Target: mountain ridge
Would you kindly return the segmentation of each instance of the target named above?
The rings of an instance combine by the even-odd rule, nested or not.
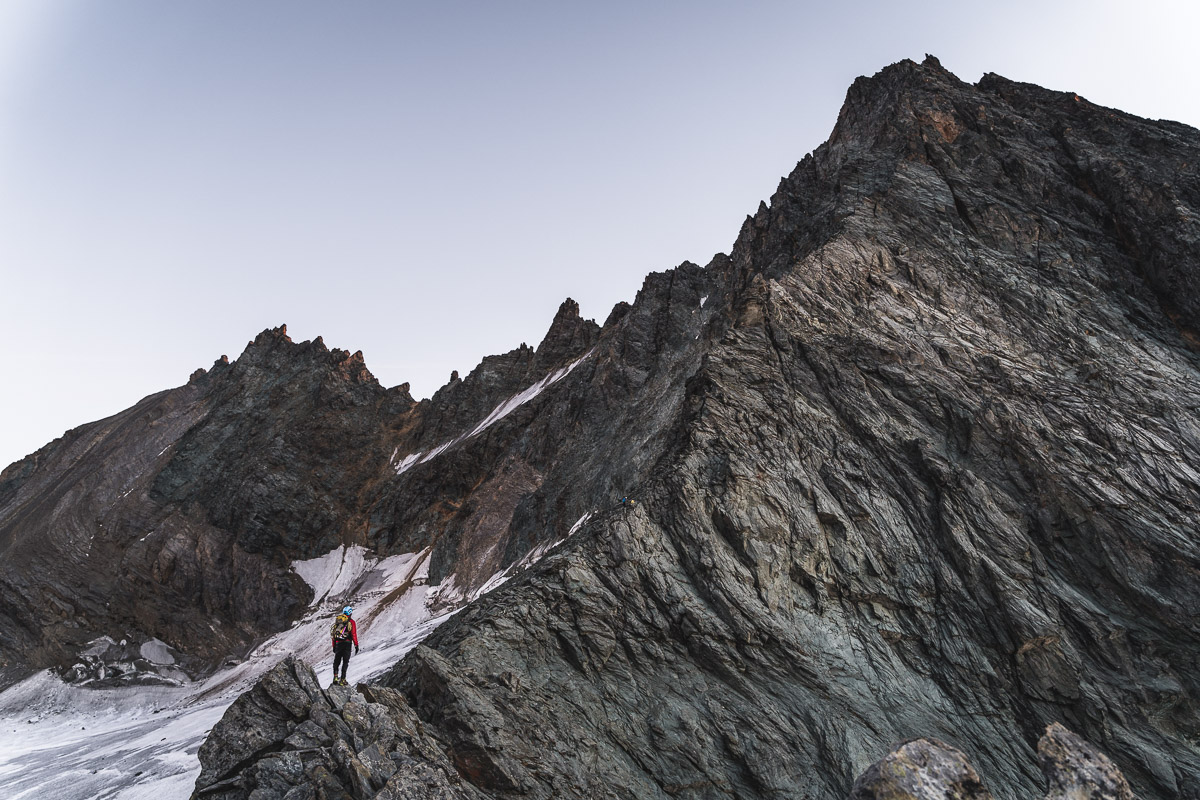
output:
[[[653,796],[702,781],[696,796],[844,793],[870,759],[853,743],[926,734],[976,742],[973,756],[999,797],[1031,791],[1039,780],[1030,748],[1046,722],[1060,717],[1111,751],[1145,796],[1194,795],[1194,688],[1186,675],[1195,643],[1196,543],[1187,526],[1197,507],[1194,371],[1197,363],[1184,327],[1159,309],[1171,287],[1194,285],[1197,261],[1189,211],[1179,232],[1136,246],[1112,220],[1139,212],[1161,225],[1162,201],[1196,171],[1172,169],[1157,187],[1127,166],[1120,173],[1152,202],[1134,206],[1093,198],[1057,154],[1087,155],[1085,140],[1060,149],[1044,131],[1032,130],[1007,146],[1009,131],[1032,127],[1015,111],[931,65],[907,63],[857,83],[830,144],[805,159],[745,224],[731,254],[726,359],[709,354],[686,407],[720,415],[710,425],[690,426],[689,441],[726,430],[713,455],[698,451],[663,472],[662,483],[624,523],[610,525],[584,556],[557,558],[443,626],[382,681],[404,692],[422,718],[447,734],[450,751],[485,752],[508,777],[486,785],[497,795],[570,791],[536,776],[539,769],[632,796]],[[1126,120],[1078,100],[991,77],[981,87],[1086,122],[1098,139]],[[539,758],[518,742],[535,721],[564,718],[547,737],[576,746],[609,740],[599,771],[578,775],[579,761]],[[554,685],[585,693],[585,713],[544,694],[501,692],[486,671],[529,662],[534,653]],[[809,432],[783,449],[737,421],[747,416]],[[1174,161],[1195,164],[1196,133],[1170,126],[1155,147],[1187,145]],[[789,601],[804,612],[807,646],[773,618]],[[470,722],[478,693],[498,696],[490,734]],[[901,114],[893,98],[915,85],[937,89]],[[750,391],[740,375],[777,377],[777,391]],[[826,776],[789,773],[769,764],[820,764]],[[719,712],[692,699],[706,694],[740,699]],[[1150,269],[1178,244],[1183,255],[1164,276]],[[837,456],[796,470],[796,455],[816,450]],[[804,722],[766,724],[806,708],[824,709]],[[696,727],[726,736],[725,745],[694,742]],[[854,102],[881,96],[882,123]],[[738,673],[758,661],[753,700]],[[675,642],[675,659],[662,663],[652,642]],[[943,595],[963,604],[967,617],[945,616]],[[661,733],[635,710],[662,708]],[[662,608],[683,607],[657,620],[638,586]],[[770,465],[789,477],[781,484],[755,476]],[[617,609],[625,627],[612,628],[598,609]],[[864,305],[883,329],[863,335]],[[1147,680],[1158,686],[1154,702],[1135,698]],[[864,655],[832,645],[849,632]],[[959,109],[987,111],[975,130]],[[639,674],[655,688],[631,689],[626,681]],[[600,721],[623,708],[620,730]],[[867,707],[895,723],[866,723]],[[918,328],[920,336],[897,335],[897,322]],[[953,722],[920,709],[956,710]],[[830,184],[850,183],[852,191],[818,192]],[[984,173],[967,181],[960,163]],[[632,637],[648,654],[630,654]],[[556,627],[557,644],[539,631]],[[744,440],[771,454],[747,452]]]
[[[110,535],[73,516],[74,536],[97,538],[172,616],[139,630],[185,652],[182,663],[203,674],[223,650],[242,648],[295,620],[312,597],[290,564],[355,545],[383,557],[427,553],[429,582],[466,606],[363,691],[422,727],[441,750],[403,769],[446,768],[452,797],[842,797],[893,742],[928,736],[959,746],[997,797],[1027,796],[1042,784],[1033,747],[1051,723],[1063,723],[1110,755],[1143,798],[1198,798],[1200,550],[1193,521],[1200,506],[1200,361],[1195,346],[1200,274],[1200,132],[1102,109],[1077,97],[989,75],[968,85],[927,56],[854,81],[829,141],[804,158],[745,222],[729,254],[648,276],[632,304],[618,304],[602,327],[582,320],[568,299],[541,345],[491,357],[423,402],[375,383],[358,357],[305,342],[324,371],[258,371],[284,331],[263,332],[248,363],[214,367],[160,409],[179,452],[133,444],[144,494],[111,519],[128,530]],[[207,766],[198,793],[230,798],[318,786],[364,796],[380,790],[354,766],[373,743],[364,734],[299,755]],[[55,661],[109,624],[78,631],[62,652],[21,638],[20,605],[39,588],[11,572],[0,574],[0,647]],[[0,542],[35,541],[49,529],[14,517],[13,497],[32,479],[54,480],[42,458],[0,484]],[[75,608],[52,621],[51,635],[70,635]],[[236,617],[249,602],[257,628]]]

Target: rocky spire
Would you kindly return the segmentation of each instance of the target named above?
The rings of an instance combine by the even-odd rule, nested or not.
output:
[[[601,329],[594,321],[581,319],[579,303],[568,297],[560,306],[545,336],[537,349],[534,363],[536,371],[546,370],[563,364],[572,360],[588,350],[596,342]]]

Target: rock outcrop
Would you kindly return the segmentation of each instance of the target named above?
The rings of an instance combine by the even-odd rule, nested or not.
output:
[[[854,784],[848,800],[992,800],[992,796],[982,784],[979,777],[964,754],[952,746],[936,740],[918,739],[903,744],[867,769]]]
[[[1200,797],[1196,670],[1200,554],[1194,523],[1200,506],[1200,394],[1191,318],[1170,306],[1170,289],[1197,280],[1200,135],[1182,126],[1143,121],[1060,94],[990,76],[972,87],[930,62],[899,64],[854,85],[830,142],[803,161],[743,229],[730,257],[714,260],[699,360],[675,360],[696,367],[656,465],[638,477],[637,507],[588,525],[557,554],[436,632],[425,645],[440,657],[436,692],[424,657],[415,652],[386,678],[430,722],[486,697],[495,710],[487,727],[457,723],[453,737],[519,765],[524,797],[609,791],[621,796],[845,796],[874,748],[919,734],[969,745],[982,780],[998,798],[1029,796],[1039,790],[1032,746],[1048,723],[1060,720],[1104,748],[1142,797]],[[573,756],[528,756],[527,737]],[[1114,220],[1124,225],[1173,231],[1133,241]],[[484,781],[480,786],[500,797],[518,793]]]
[[[1045,800],[1133,800],[1134,796],[1124,776],[1110,759],[1087,742],[1057,722],[1049,726],[1038,744],[1038,760],[1049,786]]]
[[[945,743],[926,739],[919,739],[904,743],[867,769],[854,785],[849,800],[991,800],[992,796],[982,784],[979,777],[962,752]],[[1056,722],[1048,726],[1038,745],[1038,760],[1048,785],[1045,800],[1133,800],[1133,794],[1123,775],[1108,758],[1083,739]]]
[[[1033,744],[1057,721],[1104,750],[1144,800],[1200,799],[1200,537],[1200,293],[1200,133],[1183,125],[1138,119],[1077,97],[991,76],[967,85],[931,59],[896,64],[853,85],[829,141],[801,161],[743,227],[730,254],[654,275],[598,329],[565,303],[543,344],[491,358],[423,404],[373,383],[358,357],[268,331],[239,358],[113,419],[82,428],[5,471],[0,486],[0,647],[33,665],[68,657],[119,622],[201,660],[286,624],[309,599],[288,562],[358,543],[382,555],[431,549],[429,579],[466,595],[515,563],[532,566],[454,617],[374,683],[422,732],[422,748],[396,751],[442,776],[436,790],[496,797],[751,798],[849,796],[857,777],[894,743],[926,737],[904,760],[949,758],[936,741],[954,742],[969,754],[980,783],[1002,800],[1045,793]],[[295,760],[266,744],[227,767],[206,769],[202,788],[245,797],[258,773],[295,775]],[[347,741],[336,778],[347,793],[361,761],[373,791],[380,778]],[[43,621],[21,616],[25,599],[71,604]],[[242,600],[259,603],[255,626],[226,614]],[[964,761],[945,785],[974,787]],[[289,710],[264,737],[303,721]],[[295,797],[325,784],[304,772]],[[98,567],[115,577],[79,592]]]
[[[485,796],[461,777],[399,693],[380,687],[321,687],[309,666],[290,658],[277,665],[252,690],[239,697],[215,727],[199,752],[202,768],[193,797],[226,800],[251,796],[258,800],[307,800],[344,798],[390,800],[481,800]]]

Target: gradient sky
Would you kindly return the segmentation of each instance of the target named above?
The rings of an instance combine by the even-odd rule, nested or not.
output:
[[[1200,12],[1193,2],[635,2],[330,2],[215,0],[0,0],[0,333],[7,346],[0,398],[0,467],[24,456],[72,427],[118,412],[227,353],[233,359],[260,330],[285,323],[295,341],[322,335],[329,346],[364,351],[369,369],[388,387],[409,380],[415,397],[429,396],[456,369],[465,375],[484,355],[538,342],[563,298],[578,299],[585,315],[602,322],[615,302],[632,299],[646,274],[729,250],[743,219],[831,129],[848,84],[897,60],[934,54],[964,81],[989,71],[1062,90],[1140,115],[1200,125]]]

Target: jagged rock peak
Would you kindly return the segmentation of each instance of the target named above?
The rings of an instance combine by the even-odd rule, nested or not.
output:
[[[617,323],[626,316],[632,307],[631,303],[624,301],[619,301],[613,307],[604,323],[605,328]]]
[[[1061,209],[1104,235],[1120,255],[1107,261],[1124,272],[1117,281],[1148,287],[1180,337],[1194,350],[1200,350],[1200,273],[1194,265],[1195,220],[1187,211],[1198,202],[1189,177],[1194,175],[1198,146],[1196,130],[1177,123],[1153,122],[1089,103],[1071,92],[1055,91],[989,74],[974,85],[960,80],[931,57],[920,64],[905,59],[869,77],[860,77],[850,87],[830,139],[797,164],[770,201],[745,221],[733,250],[736,286],[747,286],[757,272],[773,278],[827,240],[832,231],[851,227],[860,235],[878,223],[880,209],[919,172],[932,170],[946,190],[940,206],[953,212],[965,245],[1004,248],[1011,238],[993,225],[997,208],[1034,210]]]
[[[249,345],[257,345],[283,343],[292,343],[292,339],[287,334],[287,325],[282,323],[279,327],[263,330]]]
[[[297,368],[330,371],[356,383],[377,384],[377,380],[366,366],[362,350],[352,351],[328,347],[320,335],[310,341],[294,342],[287,334],[287,325],[282,325],[276,328],[264,330],[250,342],[234,364],[243,370],[248,367],[263,368],[272,371]],[[203,376],[193,375],[193,380]]]
[[[836,161],[861,148],[893,147],[900,141],[911,142],[912,121],[922,125],[945,126],[954,113],[949,100],[952,91],[970,87],[939,63],[936,58],[928,56],[921,64],[906,59],[884,68],[874,75],[858,77],[849,88],[830,139],[823,149]]]
[[[230,366],[230,362],[228,356],[223,354],[219,358],[215,360],[211,368],[207,369],[202,367],[195,370],[189,377],[188,384],[195,384],[216,373]]]
[[[599,337],[600,328],[594,321],[581,319],[579,303],[568,297],[560,306],[545,336],[536,350],[535,369],[541,369],[559,365],[561,362],[578,357],[579,353],[591,347]]]

